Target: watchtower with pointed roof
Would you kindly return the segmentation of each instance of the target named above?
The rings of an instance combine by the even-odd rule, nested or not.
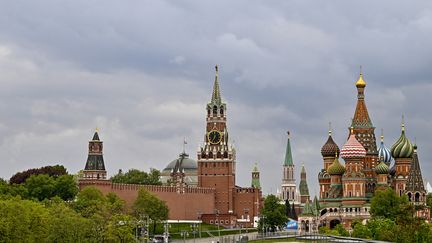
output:
[[[84,171],[83,172],[83,177],[86,179],[105,180],[107,175],[104,163],[103,154],[103,142],[101,142],[99,137],[98,130],[97,128],[96,130],[91,141],[89,141],[88,152],[88,156]]]
[[[296,183],[294,173],[295,175],[295,166],[293,162],[293,161],[290,138],[290,133],[288,130],[287,135],[287,140],[286,151],[283,166],[283,175],[281,189],[281,197],[283,201],[288,200],[292,202],[295,201],[296,197]]]
[[[300,194],[300,199],[301,203],[306,203],[306,201],[310,200],[310,196],[308,187],[306,175],[306,171],[303,163],[302,166],[300,176],[300,182],[299,186]]]

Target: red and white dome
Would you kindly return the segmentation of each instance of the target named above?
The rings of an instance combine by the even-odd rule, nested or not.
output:
[[[366,150],[356,138],[354,133],[351,133],[350,137],[349,138],[342,148],[340,154],[340,155],[343,159],[358,158],[362,158],[366,156]]]

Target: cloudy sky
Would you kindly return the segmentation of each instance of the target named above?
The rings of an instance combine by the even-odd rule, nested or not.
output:
[[[8,179],[13,173],[30,168],[59,163],[65,165],[72,174],[84,167],[87,155],[87,144],[96,127],[100,127],[100,136],[104,143],[105,162],[110,175],[121,169],[137,168],[147,170],[151,167],[161,169],[181,152],[183,138],[188,139],[187,152],[196,159],[196,149],[203,141],[205,125],[205,106],[211,96],[215,64],[219,64],[222,95],[227,104],[229,133],[237,149],[237,185],[250,185],[250,172],[254,163],[259,162],[264,193],[275,193],[280,184],[286,141],[286,131],[291,130],[294,159],[298,173],[302,162],[306,165],[311,194],[317,193],[317,174],[322,165],[320,149],[327,138],[328,122],[332,121],[335,139],[341,148],[346,139],[356,100],[355,84],[361,64],[366,82],[366,101],[378,137],[380,129],[384,129],[388,148],[399,138],[401,115],[405,115],[407,134],[413,141],[416,136],[424,179],[432,181],[432,112],[432,3],[428,1],[298,1],[162,1],[129,0],[125,1],[104,1],[90,0],[62,1],[46,0],[34,1],[3,1],[0,11],[0,177]]]

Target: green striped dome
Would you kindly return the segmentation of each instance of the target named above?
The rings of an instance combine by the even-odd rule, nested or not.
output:
[[[328,170],[328,174],[333,175],[342,175],[345,171],[345,167],[341,164],[340,163],[337,157],[337,155],[333,163],[329,166]]]
[[[394,145],[392,146],[391,151],[393,158],[411,158],[413,154],[414,150],[413,146],[409,140],[405,135],[405,130],[403,125],[401,135]]]
[[[389,166],[382,161],[375,167],[375,172],[378,174],[388,174],[389,172]]]

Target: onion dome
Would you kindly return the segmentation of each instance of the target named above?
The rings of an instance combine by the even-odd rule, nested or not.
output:
[[[375,172],[378,174],[388,174],[389,172],[389,166],[384,162],[384,158],[382,157],[380,158],[380,162],[375,168]]]
[[[334,156],[340,153],[340,149],[339,148],[332,138],[332,135],[330,130],[329,132],[329,136],[327,142],[323,145],[321,149],[321,153],[323,157],[336,157]]]
[[[392,159],[391,152],[384,144],[384,137],[385,136],[381,135],[381,141],[380,146],[378,150],[378,157],[383,159],[384,163],[388,164],[389,166]]]
[[[359,88],[364,88],[366,85],[366,83],[363,79],[361,71],[359,77],[359,78],[357,82],[356,83],[356,87]]]
[[[344,166],[339,162],[337,154],[336,153],[335,159],[332,164],[328,167],[328,174],[333,175],[342,175],[346,171]]]
[[[357,158],[362,158],[366,156],[366,150],[356,138],[352,127],[351,129],[351,134],[347,141],[342,148],[341,152],[340,156],[344,159]]]
[[[396,174],[396,165],[395,164],[389,169],[389,173],[392,177],[393,176]]]
[[[405,135],[405,126],[403,121],[402,123],[401,130],[401,135],[394,145],[392,146],[391,151],[393,158],[411,158],[413,154],[414,150],[413,146],[409,140]]]

